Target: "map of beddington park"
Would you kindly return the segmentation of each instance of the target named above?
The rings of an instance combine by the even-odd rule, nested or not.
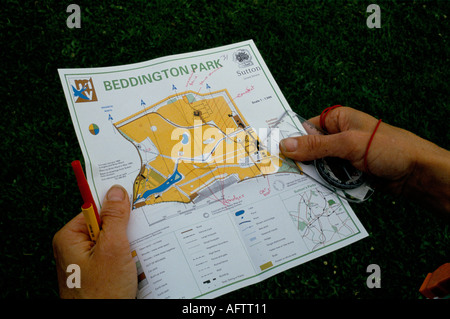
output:
[[[217,200],[221,200],[220,193],[225,187],[242,180],[279,171],[279,156],[272,156],[259,139],[255,130],[250,127],[236,106],[226,89],[205,94],[190,91],[174,94],[155,104],[114,124],[123,136],[134,144],[139,153],[142,165],[133,187],[133,208],[169,201],[189,202],[198,197],[208,197],[217,193]]]
[[[138,275],[138,298],[213,298],[260,281],[364,238],[368,235],[347,201],[311,177],[315,170],[314,163],[295,163],[279,154],[279,141],[283,138],[306,133],[284,97],[253,41],[250,40],[217,48],[165,57],[128,65],[88,69],[58,69],[86,166],[85,171],[94,198],[99,206],[110,187],[116,183],[125,187],[131,198],[132,206],[127,234]]]

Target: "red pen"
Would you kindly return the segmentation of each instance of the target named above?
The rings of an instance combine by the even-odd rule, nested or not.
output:
[[[101,227],[101,220],[89,186],[79,160],[76,160],[71,163],[74,171],[78,186],[82,196],[84,203],[91,203],[94,210],[95,214],[99,227]]]

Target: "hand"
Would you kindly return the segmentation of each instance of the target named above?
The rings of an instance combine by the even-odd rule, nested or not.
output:
[[[362,171],[366,170],[364,163],[364,156],[368,142],[378,122],[374,117],[359,111],[344,106],[331,111],[326,118],[325,125],[330,135],[309,135],[301,137],[285,139],[281,143],[281,150],[284,155],[295,160],[306,161],[324,157],[337,157],[349,160],[353,166]],[[416,144],[418,139],[412,134],[406,131],[389,125],[382,122],[375,135],[367,155],[367,163],[370,173],[387,181],[398,192],[414,170],[416,159],[416,150],[412,145]],[[319,127],[319,115],[309,120],[313,124]]]
[[[339,157],[350,161],[353,166],[374,176],[376,186],[381,184],[384,190],[388,190],[396,194],[403,194],[414,199],[419,197],[430,206],[446,213],[450,212],[450,152],[405,130],[387,124],[382,122],[375,134],[367,154],[367,163],[368,173],[364,164],[364,158],[369,140],[378,122],[374,117],[364,113],[348,107],[341,107],[331,110],[325,119],[325,125],[330,135],[310,135],[285,139],[280,142],[280,151],[287,157],[300,161],[308,161],[324,157]],[[319,115],[308,121],[319,127]]]
[[[137,290],[137,272],[135,262],[133,262],[127,237],[127,228],[130,212],[130,203],[126,190],[120,186],[116,185],[111,187],[104,199],[101,211],[102,227],[98,239],[95,245],[90,239],[84,216],[81,212],[54,235],[53,242],[53,247],[56,264],[60,294],[61,298],[135,298]],[[69,264],[76,264],[80,267],[81,275],[81,288],[68,288],[66,282],[67,276],[71,274],[66,271]]]

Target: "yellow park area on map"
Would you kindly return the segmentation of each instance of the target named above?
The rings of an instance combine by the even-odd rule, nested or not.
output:
[[[278,156],[273,156],[264,148],[255,131],[248,124],[226,90],[205,94],[189,91],[172,95],[153,105],[114,124],[121,134],[136,146],[141,158],[142,166],[135,180],[133,190],[133,204],[134,208],[167,201],[190,202],[198,196],[209,197],[220,200],[220,190],[229,185],[245,179],[276,172],[280,164]]]

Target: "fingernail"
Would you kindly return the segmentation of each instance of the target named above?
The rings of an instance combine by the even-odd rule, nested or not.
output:
[[[294,152],[297,148],[298,144],[297,139],[293,138],[287,138],[280,141],[280,143],[283,150],[283,151],[288,152]]]
[[[125,198],[125,193],[123,188],[119,185],[113,185],[108,191],[106,196],[107,200],[112,201],[123,201]]]

